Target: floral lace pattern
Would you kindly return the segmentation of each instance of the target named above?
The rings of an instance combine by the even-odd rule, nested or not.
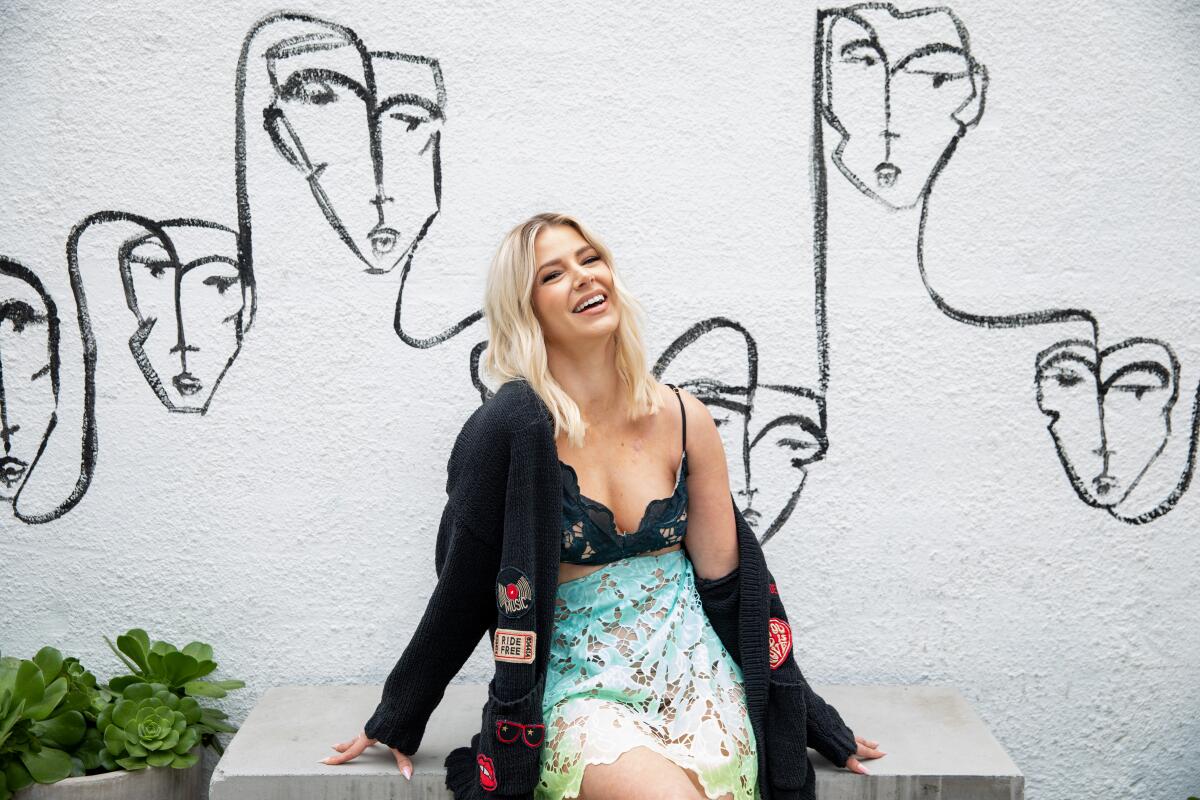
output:
[[[735,800],[753,800],[758,796],[756,745],[746,709],[742,674],[707,621],[696,590],[691,562],[681,549],[660,555],[623,558],[581,578],[558,585],[543,705],[546,739],[542,752],[541,779],[534,795],[539,800],[578,797],[586,765],[612,762],[629,749],[643,746],[696,773],[709,799],[731,794]]]
[[[649,501],[636,530],[620,532],[612,511],[606,506],[582,494],[579,488],[578,477],[573,467],[560,461],[563,483],[563,525],[561,561],[577,564],[598,564],[657,550],[680,543],[686,534],[688,498],[686,479],[687,475],[686,453],[678,466],[675,489],[670,496]]]

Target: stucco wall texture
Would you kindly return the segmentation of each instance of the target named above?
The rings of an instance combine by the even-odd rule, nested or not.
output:
[[[1036,354],[1082,332],[1073,323],[990,329],[957,322],[935,308],[916,268],[919,208],[890,209],[828,167],[828,455],[809,466],[796,508],[765,549],[791,615],[800,662],[813,682],[952,684],[963,691],[1026,775],[1030,800],[1185,797],[1200,790],[1200,505],[1194,489],[1158,520],[1135,526],[1083,501],[1071,485],[1037,401]],[[433,583],[433,546],[452,437],[480,399],[468,372],[470,349],[487,337],[481,322],[429,349],[406,345],[393,328],[402,267],[372,275],[325,220],[302,174],[274,151],[261,123],[266,74],[260,51],[247,69],[247,199],[252,215],[257,314],[204,414],[170,412],[130,353],[138,323],[125,298],[117,254],[137,226],[96,225],[77,253],[96,343],[96,470],[81,502],[53,522],[26,525],[0,503],[0,649],[23,657],[50,643],[106,676],[119,666],[100,638],[143,626],[156,638],[213,643],[222,675],[249,683],[222,703],[236,723],[271,685],[381,682],[407,642]],[[294,8],[353,29],[369,49],[435,57],[445,80],[444,120],[440,122],[441,207],[410,264],[402,324],[412,338],[430,337],[479,308],[486,265],[504,230],[537,210],[571,211],[600,232],[648,313],[644,331],[651,360],[697,321],[720,315],[753,334],[760,384],[820,385],[814,287],[813,76],[816,6],[567,2],[324,3]],[[1151,503],[1184,475],[1200,361],[1197,110],[1200,106],[1199,11],[1187,3],[954,3],[989,79],[985,113],[961,141],[930,195],[924,255],[930,283],[959,307],[987,313],[1085,307],[1099,320],[1100,348],[1141,336],[1169,343],[1180,363],[1170,437],[1137,489]],[[62,330],[58,424],[36,473],[52,485],[79,475],[84,362],[64,247],[71,227],[96,210],[127,210],[155,220],[193,216],[237,229],[234,170],[235,76],[241,42],[255,21],[282,8],[268,3],[4,3],[0,7],[0,252],[31,269],[57,304]],[[788,470],[758,476],[762,495],[787,496],[802,475]],[[361,142],[330,138],[330,169],[362,155]],[[490,678],[491,655],[482,643],[459,679]],[[746,352],[715,350],[706,363],[733,371]],[[401,206],[431,188],[401,181],[393,193]]]

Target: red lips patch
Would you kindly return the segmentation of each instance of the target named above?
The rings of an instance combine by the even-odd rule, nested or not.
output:
[[[481,787],[486,791],[495,791],[498,785],[497,778],[493,762],[491,758],[483,754],[477,755],[477,761],[479,769],[479,779]]]

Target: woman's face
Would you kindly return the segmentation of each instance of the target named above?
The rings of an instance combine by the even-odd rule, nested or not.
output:
[[[54,415],[57,403],[51,373],[50,321],[45,303],[34,288],[15,276],[0,274],[0,500],[12,500],[24,484],[30,466],[35,460]]]
[[[562,346],[610,336],[615,332],[620,319],[617,300],[613,294],[612,273],[609,266],[575,228],[569,225],[555,225],[543,229],[535,240],[535,271],[532,295],[532,306],[548,346]]]

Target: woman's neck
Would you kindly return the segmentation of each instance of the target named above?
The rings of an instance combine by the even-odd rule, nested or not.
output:
[[[616,367],[615,338],[609,337],[604,340],[587,346],[578,346],[570,350],[552,346],[547,346],[547,363],[550,372],[566,393],[576,402],[585,420],[590,424],[624,418],[623,410],[625,405],[623,385]]]

